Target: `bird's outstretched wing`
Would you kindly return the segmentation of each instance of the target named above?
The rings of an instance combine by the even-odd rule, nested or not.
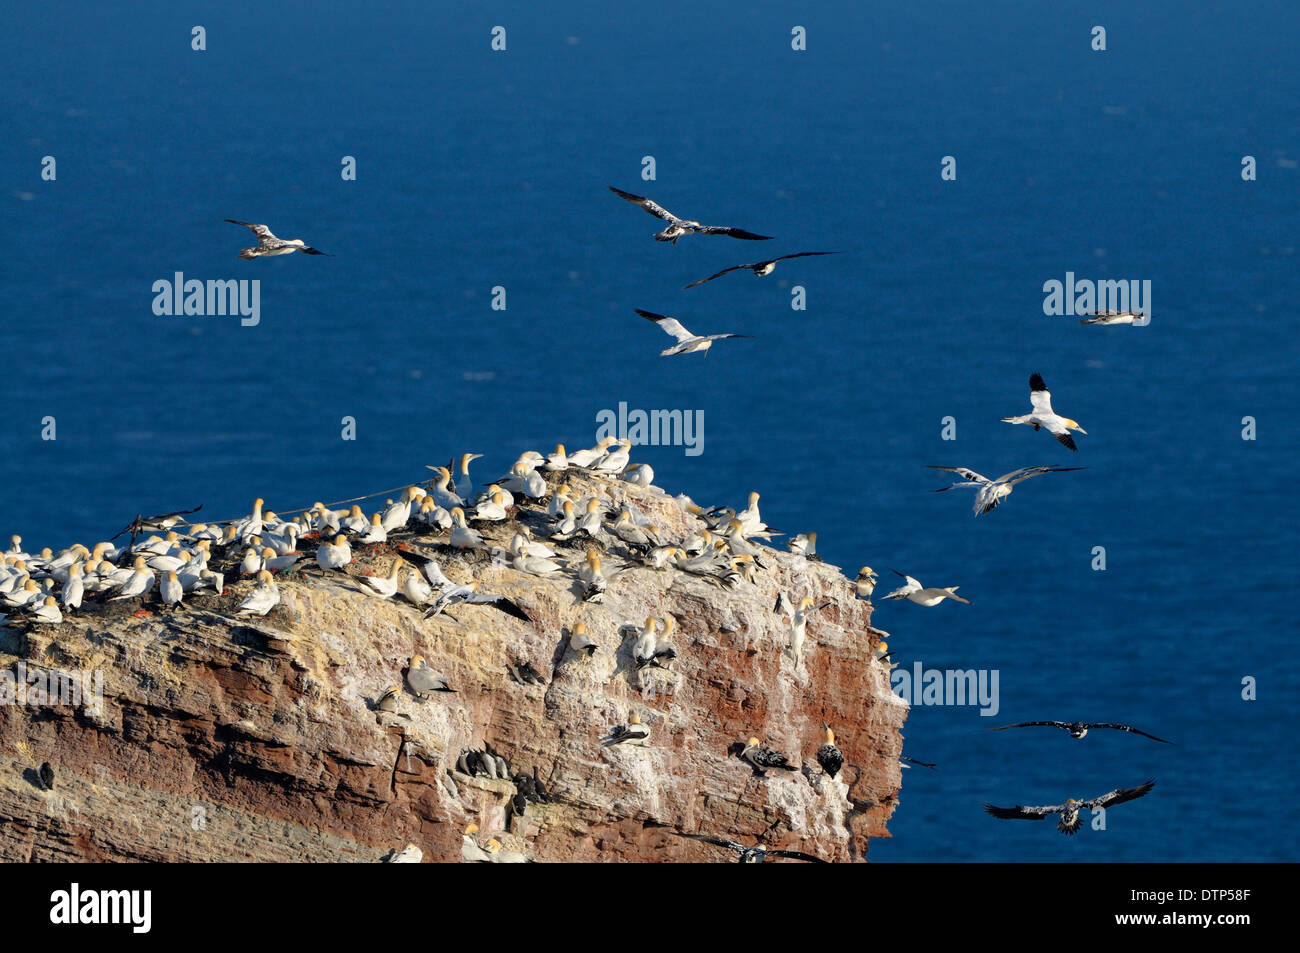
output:
[[[972,484],[988,484],[993,482],[986,477],[970,469],[963,467],[952,467],[932,465],[925,465],[929,468],[947,472],[951,472],[956,474]],[[944,490],[951,489],[951,487],[946,487],[934,492],[940,492]]]
[[[1144,736],[1161,743],[1170,744],[1174,743],[1142,731],[1131,726],[1114,723],[1097,723],[1089,726],[1091,728],[1105,728],[1134,733]]]
[[[251,229],[260,242],[258,243],[263,243],[269,240],[276,240],[277,238],[265,224],[259,224],[249,223],[231,219],[225,219],[226,222],[242,226]]]
[[[1065,809],[1065,805],[1045,806],[1027,806],[1017,805],[1011,808],[1005,808],[986,803],[984,807],[985,812],[997,818],[1004,819],[1023,819],[1038,820],[1053,814],[1060,813]]]
[[[1069,731],[1070,725],[1066,723],[1058,721],[1031,721],[1029,722],[1017,723],[986,729],[986,731],[1000,731],[1015,728],[1033,726],[1049,726],[1058,728]]]
[[[721,234],[738,239],[755,241],[772,240],[772,236],[766,236],[750,232],[740,228],[721,226],[690,226],[691,230],[700,234]]]
[[[937,763],[929,763],[913,759],[912,758],[900,755],[900,761],[910,764],[923,767],[930,769],[937,769]]]
[[[1066,472],[1076,470],[1087,469],[1083,467],[1061,467],[1053,465],[1022,468],[1003,475],[993,482],[1004,484],[1015,484],[1039,475],[1050,472]]]
[[[798,851],[778,849],[765,849],[765,853],[770,856],[789,858],[808,862],[823,863],[829,863],[829,862],[817,856]]]
[[[712,836],[675,831],[669,831],[675,836],[696,840],[722,847],[738,852],[743,852],[746,848],[739,844],[729,840]]]
[[[649,198],[640,196],[609,186],[610,190],[627,201],[639,206],[648,213],[658,218],[674,224],[684,224],[683,220],[679,218]]]
[[[684,287],[683,290],[689,289],[702,284],[713,280],[731,272],[755,267],[755,265],[744,264],[730,267],[702,279],[692,282]]]
[[[1151,779],[1137,787],[1125,789],[1117,789],[1100,796],[1089,801],[1083,802],[1083,806],[1092,809],[1122,803],[1140,798],[1149,792],[1155,784],[1155,779]]]
[[[505,596],[475,592],[468,595],[464,600],[470,604],[483,605],[489,605],[514,617],[527,622],[532,621],[525,611],[514,602]]]
[[[684,342],[695,338],[694,334],[683,327],[679,321],[675,318],[635,308],[637,314],[655,323],[679,342]]]

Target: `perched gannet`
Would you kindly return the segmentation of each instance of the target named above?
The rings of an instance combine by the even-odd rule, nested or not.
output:
[[[642,724],[639,714],[633,712],[630,716],[627,724],[613,728],[605,743],[606,747],[621,744],[629,744],[635,746],[647,746],[650,730],[648,726]]]
[[[565,448],[563,444],[557,444],[554,451],[547,455],[544,466],[547,471],[554,472],[560,472],[568,469],[569,463],[566,453]]]
[[[726,839],[697,834],[671,831],[676,836],[697,840],[725,848],[738,854],[738,862],[750,864],[766,862],[768,857],[780,857],[809,862],[828,863],[823,859],[800,851],[766,848],[761,845],[748,847]]]
[[[633,645],[632,652],[636,667],[639,669],[651,664],[657,664],[656,660],[658,655],[660,619],[654,617],[648,617],[639,631],[640,633]],[[672,658],[677,653],[672,652]]]
[[[261,548],[254,544],[247,548],[239,566],[240,575],[253,575],[259,573],[264,567],[264,559]],[[258,536],[252,539],[257,540]]]
[[[532,555],[526,550],[522,549],[518,551],[512,550],[511,567],[519,571],[538,576],[544,576],[561,571],[561,566],[548,557]]]
[[[453,491],[449,486],[451,478],[450,471],[447,467],[434,467],[430,466],[429,469],[435,472],[437,478],[430,492],[435,504],[449,511],[458,507],[463,508],[467,501],[459,494]]]
[[[1051,405],[1051,396],[1041,376],[1035,372],[1030,379],[1032,413],[1024,415],[1002,418],[1005,423],[1032,425],[1035,431],[1041,428],[1048,430],[1060,443],[1072,451],[1076,451],[1077,447],[1069,431],[1074,430],[1086,435],[1086,431],[1075,420],[1058,415],[1054,412]]]
[[[824,720],[825,740],[816,753],[817,761],[828,776],[833,779],[842,768],[844,761],[841,751],[835,744],[835,735]]]
[[[176,571],[167,571],[159,583],[159,594],[163,605],[177,605],[182,602],[184,591]]]
[[[258,575],[258,584],[253,590],[239,605],[237,609],[237,615],[251,615],[264,616],[273,608],[280,603],[280,594],[277,586],[270,572],[263,569]]]
[[[598,650],[598,644],[589,634],[585,622],[578,621],[572,628],[569,640],[569,648],[576,652],[585,652],[589,658]]]
[[[411,551],[403,548],[398,548],[398,555],[420,569],[423,574],[433,588],[440,591],[455,584],[445,575],[437,561],[433,558],[420,553]]]
[[[384,858],[383,862],[388,863],[421,863],[423,856],[423,852],[416,844],[408,843],[404,848],[392,852]]]
[[[636,486],[647,488],[653,484],[654,474],[653,468],[649,464],[637,463],[626,466],[620,475],[622,480]]]
[[[595,498],[591,498],[587,502],[583,516],[579,519],[573,532],[582,532],[595,539],[600,539],[602,528],[603,511],[601,502]]]
[[[559,540],[565,540],[571,537],[577,531],[578,521],[575,513],[573,500],[565,498],[561,503],[559,514],[551,520],[552,538]]]
[[[855,582],[855,592],[857,596],[870,602],[878,577],[875,571],[870,566],[864,566],[860,570]]]
[[[326,570],[342,570],[352,559],[351,548],[345,536],[341,534],[334,537],[333,543],[322,543],[316,550],[316,560],[319,567]]]
[[[428,666],[422,655],[414,655],[411,660],[406,676],[408,683],[416,695],[422,698],[426,695],[435,692],[453,692],[457,691],[450,687],[445,677],[440,673]]]
[[[273,573],[283,572],[289,569],[302,559],[302,554],[295,552],[277,556],[272,548],[268,546],[262,550],[262,560],[263,568]]]
[[[653,536],[653,527],[642,528],[635,523],[627,506],[620,510],[617,518],[610,528],[612,534],[636,552],[641,553],[648,552],[659,545],[659,541]]]
[[[661,351],[659,356],[669,356],[700,351],[708,352],[715,340],[730,338],[742,338],[750,336],[731,333],[726,333],[701,336],[689,331],[675,318],[639,309],[635,309],[640,316],[657,324],[663,330],[677,340],[677,344]]]
[[[376,699],[372,707],[373,710],[391,713],[396,712],[401,694],[401,688],[397,685],[391,685]]]
[[[387,577],[365,576],[358,577],[363,593],[384,599],[390,598],[396,594],[399,588],[399,575],[402,564],[401,559],[395,559],[390,567],[390,571]]]
[[[1137,787],[1115,790],[1087,801],[1069,799],[1063,804],[1050,806],[1030,807],[1020,805],[1010,808],[1003,808],[986,803],[984,808],[987,813],[999,819],[1028,819],[1037,820],[1053,814],[1061,815],[1056,829],[1068,836],[1075,834],[1080,826],[1079,811],[1084,810],[1095,810],[1137,799],[1149,792],[1156,781],[1152,779]]]
[[[740,757],[751,765],[756,776],[764,776],[767,770],[775,770],[796,771],[795,767],[790,765],[787,757],[780,754],[766,745],[761,744],[759,738],[751,737],[740,753]]]
[[[381,519],[382,526],[386,533],[398,531],[405,527],[410,518],[412,505],[417,493],[417,488],[408,485],[403,491],[401,500],[390,505],[384,510]]]
[[[45,596],[41,604],[31,609],[32,617],[35,622],[45,624],[60,624],[64,619],[54,596]]]
[[[931,607],[936,605],[944,599],[949,599],[966,604],[971,604],[970,600],[955,594],[958,587],[931,588],[923,587],[916,579],[896,570],[891,570],[905,580],[905,584],[884,597],[888,600],[895,600],[906,599],[922,606]]]
[[[609,185],[610,190],[627,201],[638,205],[648,213],[669,223],[662,231],[654,234],[656,241],[676,243],[680,237],[691,234],[718,234],[744,240],[770,240],[772,236],[764,236],[734,227],[712,226],[703,226],[698,221],[680,219],[650,199],[632,194]]]
[[[587,552],[585,565],[580,569],[578,578],[582,586],[582,600],[589,602],[600,602],[607,588],[607,579],[603,572],[600,557],[593,548]]]
[[[486,849],[491,863],[525,863],[534,862],[526,854],[516,851],[505,851],[498,840],[492,838],[487,842]]]
[[[382,513],[377,511],[372,516],[367,530],[358,540],[358,545],[379,545],[387,542],[388,534],[382,523]]]
[[[235,538],[242,542],[246,542],[254,536],[259,536],[262,532],[264,527],[263,510],[264,502],[263,498],[256,498],[250,516],[240,519],[233,524]]]
[[[478,582],[467,585],[453,586],[444,590],[425,613],[424,618],[436,617],[450,607],[461,604],[480,605],[488,605],[516,618],[530,623],[530,618],[522,608],[505,596],[482,593],[478,592]]]
[[[622,470],[628,465],[630,449],[633,445],[631,439],[621,438],[604,455],[593,462],[590,466],[591,470],[604,473],[616,473]]]
[[[79,561],[73,564],[69,572],[68,578],[60,591],[60,601],[63,607],[70,610],[80,608],[83,599],[85,588],[83,574],[83,563]]]
[[[1090,316],[1078,322],[1087,325],[1117,325],[1124,324],[1131,325],[1144,316],[1142,312],[1128,311],[1104,310],[1090,313]]]
[[[469,471],[469,466],[472,461],[484,457],[482,453],[462,453],[459,463],[458,472],[455,478],[454,485],[455,493],[468,503],[474,500],[473,486]]]
[[[1173,743],[1140,730],[1128,725],[1113,723],[1100,723],[1049,721],[1030,721],[986,729],[990,731],[997,731],[1030,726],[1052,726],[1066,731],[1075,739],[1083,739],[1091,729],[1111,729],[1138,734],[1159,742],[1169,744]]]
[[[462,835],[462,843],[460,855],[461,862],[471,863],[486,862],[491,861],[491,856],[479,846],[475,837],[479,830],[478,825],[472,823],[467,826]]]
[[[838,252],[805,252],[781,256],[776,258],[753,263],[739,265],[730,267],[684,286],[683,291],[713,280],[731,272],[748,269],[760,277],[771,274],[775,269],[777,263],[786,260],[804,257],[835,254]]]
[[[457,506],[450,511],[453,523],[449,538],[449,545],[456,549],[474,549],[483,547],[483,538],[477,531],[472,529],[466,524],[465,513],[463,509]]]
[[[1062,467],[1054,465],[1028,467],[1013,471],[994,479],[990,479],[968,468],[927,465],[928,468],[955,473],[964,478],[962,482],[958,482],[933,492],[943,492],[955,488],[974,488],[978,490],[974,506],[975,516],[982,515],[998,507],[1011,493],[1015,485],[1044,473],[1061,472],[1084,469],[1080,467]]]
[[[816,547],[817,533],[813,531],[805,534],[799,534],[787,540],[787,546],[790,552],[812,559],[817,559]]]
[[[371,521],[367,519],[359,505],[353,503],[347,515],[340,520],[340,527],[343,532],[355,535],[364,535],[370,531]]]
[[[497,492],[491,495],[490,499],[484,499],[475,507],[474,519],[478,521],[504,521],[508,516],[506,508],[505,497],[503,493]]]
[[[309,246],[301,239],[286,240],[277,238],[266,225],[248,223],[230,219],[224,221],[251,229],[259,242],[258,247],[241,249],[239,255],[242,259],[251,260],[258,257],[282,255],[300,251],[306,254],[331,256]]]
[[[812,597],[803,597],[793,609],[790,601],[783,592],[779,592],[773,611],[785,614],[790,621],[791,629],[786,649],[797,669],[801,663],[807,622],[813,612],[831,605],[831,601],[817,605]]]
[[[147,569],[145,556],[137,556],[134,561],[133,568],[127,580],[122,583],[118,594],[109,600],[114,601],[136,597],[142,598],[151,591],[156,581],[153,573]]]
[[[612,436],[606,436],[600,438],[595,448],[580,450],[568,455],[567,462],[571,467],[586,468],[596,461],[604,456],[610,446],[616,442],[616,438]]]

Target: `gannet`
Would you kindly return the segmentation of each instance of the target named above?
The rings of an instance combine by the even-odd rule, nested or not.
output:
[[[472,461],[483,457],[482,453],[462,453],[459,463],[458,472],[455,478],[454,485],[454,492],[467,502],[473,502],[474,497],[472,481],[469,472],[469,466]]]
[[[342,570],[352,559],[351,548],[345,536],[341,534],[334,537],[333,543],[322,543],[316,550],[316,560],[319,567],[326,570]]]
[[[600,539],[603,515],[601,502],[595,498],[591,498],[587,502],[584,515],[577,522],[574,532],[583,532],[595,539]]]
[[[240,575],[254,575],[263,569],[264,558],[261,549],[255,543],[248,546],[239,566]],[[257,536],[252,538],[257,541]]]
[[[1041,376],[1035,372],[1030,379],[1032,413],[1024,415],[1002,418],[1002,422],[1030,425],[1037,431],[1040,427],[1047,430],[1061,443],[1071,451],[1076,451],[1077,447],[1069,431],[1074,430],[1086,435],[1086,431],[1075,420],[1058,415],[1054,412],[1051,405],[1051,396]]]
[[[68,578],[60,592],[60,601],[63,607],[70,610],[80,608],[84,594],[83,563],[79,561],[72,565]]]
[[[401,688],[397,685],[391,685],[376,699],[372,707],[372,710],[393,713],[397,711],[401,693]]]
[[[451,478],[449,469],[445,467],[431,467],[427,467],[437,474],[437,478],[430,492],[435,504],[449,511],[458,507],[463,508],[466,504],[466,500],[459,494],[450,489],[449,485]]]
[[[43,602],[44,592],[33,578],[27,577],[21,587],[16,588],[11,592],[5,594],[4,599],[10,606],[21,608],[37,605]]]
[[[301,239],[286,240],[277,238],[266,225],[249,223],[230,219],[224,221],[251,229],[259,242],[257,247],[241,249],[239,255],[242,259],[251,260],[258,257],[283,255],[299,251],[311,255],[331,256],[309,246]]]
[[[574,510],[574,502],[569,499],[564,499],[560,506],[560,512],[552,521],[552,537],[558,540],[564,540],[569,538],[576,532],[578,523]]]
[[[658,541],[652,534],[654,528],[648,527],[644,529],[636,524],[631,517],[630,511],[625,505],[619,512],[618,517],[611,527],[610,532],[619,539],[637,552],[648,552],[659,545]]]
[[[844,761],[841,751],[835,744],[835,735],[824,720],[825,740],[816,753],[817,760],[826,774],[833,779],[842,768]]]
[[[704,226],[696,221],[680,219],[650,199],[632,194],[609,185],[610,190],[627,201],[638,205],[648,213],[669,223],[662,231],[654,234],[656,241],[676,243],[680,237],[690,234],[718,234],[744,240],[770,240],[772,236],[764,236],[734,227]]]
[[[791,628],[787,650],[797,669],[801,663],[807,621],[813,612],[831,605],[830,601],[817,605],[812,597],[803,597],[793,609],[790,602],[783,592],[778,592],[778,597],[773,612],[785,614],[790,622]]]
[[[490,499],[481,500],[475,510],[474,519],[478,521],[488,521],[492,522],[503,521],[507,518],[507,514],[504,493],[497,492],[492,494]]]
[[[855,583],[855,592],[857,596],[870,602],[878,577],[875,571],[870,566],[864,566],[860,570]]]
[[[183,598],[183,588],[176,571],[167,571],[159,583],[159,592],[161,600],[164,605],[177,605],[181,603]]]
[[[416,655],[412,657],[406,676],[408,683],[416,695],[421,697],[434,692],[453,692],[457,691],[450,687],[444,676],[440,673],[428,666],[422,655]]]
[[[669,660],[677,656],[667,639],[668,632],[660,638],[661,620],[655,617],[648,617],[645,622],[633,647],[633,655],[637,669],[650,665],[659,665],[660,657]],[[671,625],[675,626],[675,620]]]
[[[568,469],[569,463],[563,444],[557,444],[553,453],[547,455],[544,468],[551,472],[560,472]]]
[[[838,252],[805,252],[781,256],[776,258],[753,263],[739,265],[728,268],[684,286],[683,291],[713,280],[731,272],[748,269],[760,277],[771,274],[775,269],[777,263],[786,260],[804,257],[835,254]]]
[[[388,599],[395,595],[399,588],[399,574],[402,563],[400,559],[394,559],[387,577],[368,576],[364,575],[357,577],[365,594],[384,599]]]
[[[627,724],[613,728],[605,744],[606,747],[621,744],[629,744],[635,746],[646,746],[650,733],[649,727],[642,724],[639,714],[634,713],[630,716]]]
[[[598,644],[589,634],[585,622],[578,621],[572,628],[569,640],[569,647],[576,652],[584,652],[590,657],[598,650]]]
[[[767,862],[767,857],[780,857],[809,862],[828,863],[821,858],[800,851],[766,848],[761,845],[748,847],[726,839],[697,834],[673,831],[674,835],[701,841],[725,848],[738,854],[738,862],[748,864]]]
[[[816,548],[817,533],[814,531],[803,534],[799,534],[787,540],[787,546],[790,552],[810,558],[817,559]]]
[[[582,600],[589,602],[600,602],[607,587],[607,580],[602,570],[601,561],[597,552],[593,549],[587,552],[585,565],[580,569],[578,578],[582,586]]]
[[[610,446],[616,442],[616,438],[612,436],[606,436],[600,438],[595,448],[579,450],[567,456],[567,462],[571,467],[587,468],[594,462],[604,456]]]
[[[137,556],[134,561],[133,568],[128,579],[122,584],[118,594],[109,600],[114,601],[136,597],[142,598],[151,591],[155,583],[155,578],[152,572],[148,570],[144,556]]]
[[[620,476],[622,480],[636,486],[645,488],[653,485],[654,475],[653,469],[649,464],[641,463],[627,465]]]
[[[450,511],[453,523],[449,538],[449,545],[456,549],[474,549],[483,547],[483,538],[478,532],[468,527],[466,523],[464,510],[457,506]]]
[[[1113,723],[1100,723],[1049,721],[1030,721],[986,729],[990,731],[997,731],[1030,726],[1051,726],[1067,731],[1074,739],[1083,739],[1091,729],[1111,729],[1138,734],[1159,742],[1169,744],[1173,743],[1140,730],[1128,725]]]
[[[971,604],[970,600],[955,594],[958,587],[931,588],[923,587],[916,579],[896,570],[891,570],[905,580],[905,584],[884,597],[888,600],[895,600],[906,599],[922,606],[931,607],[936,605],[944,599],[949,599],[966,604]]]
[[[284,572],[293,566],[302,558],[302,554],[295,552],[277,556],[272,548],[268,546],[262,550],[262,568],[274,573]]]
[[[1079,323],[1087,325],[1118,325],[1123,324],[1132,325],[1138,319],[1144,316],[1142,312],[1126,311],[1105,310],[1094,312]]]
[[[410,518],[412,503],[416,495],[416,487],[407,486],[403,491],[401,500],[390,505],[384,510],[381,519],[382,526],[386,533],[398,531],[405,527]]]
[[[901,767],[906,768],[913,766],[918,766],[933,770],[937,768],[937,764],[924,762],[905,756],[900,755],[899,759]]]
[[[263,511],[264,502],[263,498],[257,498],[254,502],[250,516],[240,519],[233,524],[236,538],[242,542],[261,534],[264,528]]]
[[[472,863],[483,862],[490,862],[491,856],[479,846],[474,836],[479,830],[478,825],[472,823],[467,826],[462,835],[462,843],[460,855],[462,862]]]
[[[263,569],[258,575],[258,584],[253,590],[239,605],[237,609],[237,615],[251,615],[264,616],[273,608],[280,603],[280,594],[277,586],[270,572]]]
[[[340,520],[340,527],[343,532],[355,535],[363,535],[369,532],[372,524],[370,520],[366,518],[360,506],[353,503],[348,514]]]
[[[927,465],[928,468],[955,473],[963,477],[963,481],[938,489],[933,492],[942,492],[959,487],[972,487],[978,490],[974,506],[975,516],[983,515],[998,507],[1011,493],[1016,484],[1045,473],[1086,469],[1079,467],[1062,467],[1054,465],[1029,467],[1013,471],[992,480],[968,468]]]
[[[359,545],[379,545],[387,542],[388,536],[382,522],[382,513],[377,511],[373,514],[367,531],[358,540]]]
[[[54,596],[45,596],[41,604],[31,610],[33,620],[38,623],[45,624],[60,624],[64,619]]]
[[[392,852],[384,858],[383,862],[388,863],[418,863],[422,862],[423,852],[417,845],[409,843],[404,848]]]
[[[590,467],[593,471],[607,473],[615,473],[621,471],[628,465],[630,449],[632,445],[632,440],[625,438],[621,438],[604,455],[593,462]]]
[[[499,595],[478,592],[478,582],[467,585],[453,586],[444,590],[425,613],[424,618],[436,617],[450,607],[461,604],[480,605],[488,605],[526,622],[532,621],[525,611],[507,597]]]
[[[708,352],[715,340],[730,338],[742,338],[750,336],[731,333],[717,334],[704,336],[696,335],[685,328],[677,319],[636,308],[637,314],[657,324],[663,330],[677,340],[677,344],[660,352],[660,356],[669,356],[700,351]]]
[[[751,737],[740,753],[740,757],[752,766],[755,776],[764,776],[767,770],[783,770],[792,772],[796,770],[795,766],[790,765],[786,756],[780,754],[768,746],[761,744],[759,738]]]
[[[566,483],[561,485],[553,495],[547,506],[546,514],[552,520],[563,515],[563,505],[565,501],[574,502],[572,490],[569,484]]]
[[[1117,789],[1093,799],[1084,801],[1069,798],[1064,804],[1050,806],[1030,807],[1020,805],[1010,808],[1003,808],[986,803],[984,808],[987,813],[999,819],[1028,819],[1037,820],[1053,814],[1061,815],[1056,829],[1068,836],[1075,834],[1080,826],[1079,811],[1084,810],[1093,810],[1127,802],[1142,797],[1152,789],[1156,780],[1152,779],[1137,787],[1126,789]]]
[[[487,842],[486,849],[491,863],[525,863],[532,862],[532,858],[518,851],[505,851],[498,840],[492,838]]]

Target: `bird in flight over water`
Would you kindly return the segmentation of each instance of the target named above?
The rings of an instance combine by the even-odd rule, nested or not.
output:
[[[718,234],[744,240],[771,240],[772,236],[764,236],[741,229],[727,226],[705,226],[696,221],[681,219],[649,198],[635,195],[610,186],[610,190],[627,201],[638,205],[648,213],[669,223],[662,231],[654,234],[656,241],[676,243],[680,237],[690,234]]]
[[[241,249],[239,256],[247,261],[258,257],[283,255],[299,251],[311,255],[334,257],[309,246],[301,239],[281,239],[274,235],[266,225],[249,223],[226,218],[226,222],[249,228],[257,238],[259,243],[256,247]]]
[[[715,279],[732,272],[746,269],[750,270],[757,276],[761,277],[772,273],[775,269],[776,264],[781,261],[804,257],[837,254],[839,252],[802,252],[779,257],[754,263],[744,264],[730,267],[684,286],[683,290],[689,289]]]

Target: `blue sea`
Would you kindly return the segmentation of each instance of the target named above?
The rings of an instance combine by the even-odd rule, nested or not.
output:
[[[866,563],[892,588],[894,567],[935,586],[959,585],[973,605],[881,602],[875,615],[902,667],[997,670],[999,711],[915,705],[905,725],[905,753],[939,767],[906,771],[890,839],[872,842],[870,860],[1297,860],[1294,751],[1297,561],[1294,557],[1300,214],[1300,7],[1289,1],[1175,3],[751,3],[708,12],[685,0],[643,4],[282,3],[6,4],[0,16],[6,51],[0,245],[2,532],[35,547],[103,539],[136,515],[196,506],[217,520],[245,514],[256,495],[280,511],[415,482],[457,452],[484,451],[475,474],[495,476],[524,449],[592,445],[600,411],[619,408],[703,411],[702,454],[677,446],[636,448],[665,488],[736,507],[758,489],[766,521],[789,532],[818,530],[820,554],[852,575]],[[1087,279],[1150,280],[1150,325],[1106,328],[1043,313],[1045,282]],[[1049,804],[1147,780],[1156,789],[1075,837],[984,815],[982,802]],[[155,315],[155,281],[260,278],[260,318]],[[924,465],[964,465],[990,475],[1050,462],[1088,468],[1025,482],[998,511],[974,519],[970,496]],[[656,244],[657,221],[608,192],[607,185],[650,196],[683,216],[778,236],[763,244],[707,236]],[[1042,373],[1060,410],[1087,428],[1077,453],[1000,417],[1027,412],[1029,374]],[[239,260],[252,236],[222,219],[262,222],[336,256]],[[659,358],[670,339],[632,310],[672,314],[697,333],[738,332],[705,355]],[[1128,722],[1177,745],[1106,731],[1078,741],[1048,728],[988,733],[990,725],[1051,718]],[[787,262],[762,280],[742,271],[685,292],[682,285],[731,265],[811,249],[842,254]],[[506,50],[492,51],[492,27],[505,26]],[[956,180],[940,178],[943,156],[955,158]]]

